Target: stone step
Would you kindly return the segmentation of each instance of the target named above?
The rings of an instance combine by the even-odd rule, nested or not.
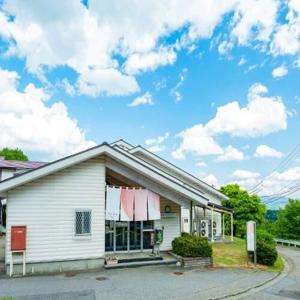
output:
[[[130,268],[134,268],[147,266],[162,265],[169,265],[174,264],[174,266],[177,262],[177,260],[175,259],[162,259],[164,260],[160,260],[142,261],[130,262],[124,263],[120,263],[113,265],[105,265],[104,268],[107,269],[113,269]]]
[[[139,262],[154,261],[158,261],[163,260],[163,257],[159,256],[150,256],[148,257],[135,257],[129,258],[131,257],[126,258],[122,258],[118,259],[118,263],[122,263]]]

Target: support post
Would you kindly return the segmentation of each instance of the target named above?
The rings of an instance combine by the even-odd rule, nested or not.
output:
[[[189,217],[190,221],[190,234],[193,234],[193,203],[191,200],[190,205],[190,211],[189,209],[190,215]]]
[[[225,216],[223,212],[222,214],[222,237],[224,241],[225,239],[225,223],[224,219],[226,218],[224,218]]]
[[[213,226],[214,220],[214,216],[213,211],[214,213],[214,209],[212,206],[211,213],[211,242],[214,242],[214,237],[213,230],[214,230]]]
[[[231,241],[233,241],[233,213],[231,213]]]

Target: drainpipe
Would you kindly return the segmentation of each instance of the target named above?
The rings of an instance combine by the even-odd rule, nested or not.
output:
[[[213,225],[214,219],[213,217],[214,217],[213,213],[214,209],[212,205],[211,214],[211,242],[214,242]]]
[[[190,205],[190,211],[189,209],[190,215],[189,217],[190,221],[190,234],[193,234],[193,203],[191,200]]]

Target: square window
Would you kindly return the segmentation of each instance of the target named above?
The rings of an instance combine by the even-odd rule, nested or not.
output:
[[[79,210],[75,212],[75,235],[90,235],[91,233],[91,211],[89,210],[85,210],[79,211]]]

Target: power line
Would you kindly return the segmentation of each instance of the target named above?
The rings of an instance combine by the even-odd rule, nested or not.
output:
[[[298,143],[280,163],[274,168],[273,169],[270,174],[266,176],[258,183],[253,187],[249,189],[249,193],[256,193],[260,192],[263,188],[263,184],[266,179],[272,176],[272,175],[275,171],[280,172],[281,172],[289,166],[292,161],[293,161],[300,156],[300,143]]]

